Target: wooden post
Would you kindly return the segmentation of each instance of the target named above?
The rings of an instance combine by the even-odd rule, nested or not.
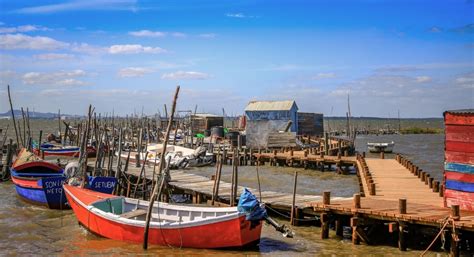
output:
[[[459,257],[459,235],[456,228],[453,228],[453,230],[451,234],[451,239],[450,256],[453,257]]]
[[[406,214],[407,212],[407,199],[403,198],[400,198],[399,201],[399,214]]]
[[[360,241],[357,233],[358,219],[357,217],[352,217],[350,220],[350,225],[352,228],[352,242],[355,246],[356,245],[360,244]]]
[[[323,204],[326,205],[330,205],[330,191],[324,191],[323,194]]]
[[[335,221],[335,227],[336,235],[340,237],[344,236],[343,235],[343,227],[342,220],[341,218],[337,218]]]
[[[370,195],[376,195],[376,187],[375,183],[371,183],[370,186]]]
[[[439,189],[439,196],[442,197],[444,196],[444,185],[440,184]]]
[[[153,204],[156,199],[160,194],[165,182],[163,177],[160,185],[156,184],[153,190],[150,201],[146,217],[146,220],[144,232],[144,237],[143,248],[147,250],[148,244],[148,235],[151,215],[153,208]],[[179,92],[180,86],[177,86],[173,101],[171,114],[170,117],[163,145],[163,149],[162,154],[160,160],[159,173],[164,177],[162,173],[164,165],[164,161],[166,154],[166,150],[169,138],[171,128],[171,124],[173,120],[174,114],[176,108],[176,104]]]
[[[459,205],[451,205],[451,218],[452,216],[453,220],[458,221],[460,220],[460,210]]]
[[[430,177],[428,179],[428,184],[429,188],[433,188],[433,184],[434,178]]]
[[[353,195],[353,207],[354,209],[358,209],[361,208],[361,195],[358,193],[357,193]]]
[[[439,188],[440,182],[438,181],[434,181],[433,186],[433,192],[439,192]]]
[[[295,220],[294,220],[296,204],[296,193],[297,183],[298,171],[295,171],[294,176],[293,196],[292,199],[292,205],[290,219],[291,224],[294,224]]]
[[[10,92],[10,86],[8,85],[7,84],[8,96],[11,109],[11,113],[16,137],[17,145],[20,146],[20,142],[18,134],[18,130],[16,125],[16,121],[15,119],[13,107]]]
[[[405,231],[407,227],[406,226],[403,221],[398,223],[399,227],[398,229],[399,233],[398,242],[399,250],[402,251],[407,251],[407,247],[405,235]]]
[[[261,186],[260,178],[259,173],[259,158],[257,158],[256,172],[257,176],[258,187],[259,195],[259,200],[262,204]]]
[[[3,167],[2,176],[2,178],[7,178],[9,173],[10,164],[12,159],[13,151],[13,141],[11,138],[10,141],[8,145],[7,146],[6,161]]]
[[[324,213],[321,213],[320,217],[321,223],[321,239],[327,239],[329,236],[329,219],[328,214]]]
[[[384,159],[384,151],[381,151],[380,154],[380,158],[383,159]]]

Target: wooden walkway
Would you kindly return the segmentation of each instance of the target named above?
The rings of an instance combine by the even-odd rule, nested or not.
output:
[[[439,196],[439,193],[435,192],[430,188],[416,176],[394,159],[388,159],[366,158],[366,161],[373,179],[376,186],[376,195],[366,194],[366,197],[374,199],[389,200],[395,200],[397,201],[401,198],[406,198],[408,203],[424,204],[439,207],[443,207],[443,198]],[[364,191],[369,192],[368,183],[364,183]],[[365,181],[364,172],[361,172],[362,180]]]
[[[210,178],[189,173],[185,171],[175,170],[171,170],[170,174],[171,176],[170,186],[186,193],[193,195],[194,203],[202,203],[212,199],[212,193],[214,184],[214,180]],[[290,211],[292,204],[292,194],[272,191],[262,191],[262,198],[264,203],[268,206],[282,210]],[[309,202],[320,202],[323,196],[311,195],[306,195],[296,194],[296,198],[295,205],[301,209],[310,208]],[[230,202],[231,187],[231,183],[220,181],[219,188],[218,199],[215,201],[227,203]],[[140,171],[138,168],[133,168],[128,171],[128,173],[138,176]],[[259,195],[258,189],[248,188],[250,191],[258,197]],[[245,187],[241,186],[238,186],[237,195],[239,197]],[[346,200],[351,198],[334,197],[337,200]],[[151,180],[151,172],[147,172],[147,178]]]

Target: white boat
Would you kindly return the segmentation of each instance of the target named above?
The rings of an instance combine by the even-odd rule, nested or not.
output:
[[[389,153],[393,152],[393,149],[395,144],[392,140],[392,142],[373,142],[375,143],[369,142],[367,144],[368,150],[373,153],[378,153],[382,152]]]
[[[166,159],[171,158],[170,164],[170,168],[184,168],[189,166],[194,167],[199,166],[203,166],[211,164],[213,159],[213,154],[207,152],[205,147],[198,147],[197,149],[193,149],[180,146],[172,145],[168,145],[166,149]],[[146,164],[159,164],[161,155],[163,151],[162,144],[149,144],[147,148],[147,152],[140,152],[140,162],[143,163],[146,156]],[[130,162],[136,162],[136,156],[139,152],[133,151],[130,154]],[[122,151],[121,156],[122,159],[127,159],[129,152]]]

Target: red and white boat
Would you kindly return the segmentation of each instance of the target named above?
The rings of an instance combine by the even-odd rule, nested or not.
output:
[[[262,221],[253,222],[247,221],[244,213],[240,213],[236,207],[201,207],[160,203],[154,203],[149,233],[149,243],[157,245],[170,245],[176,247],[199,248],[217,248],[238,247],[255,244],[259,242],[261,234]],[[111,239],[136,243],[143,243],[146,213],[150,202],[106,194],[68,185],[64,185],[67,199],[79,222],[92,232],[104,237]]]

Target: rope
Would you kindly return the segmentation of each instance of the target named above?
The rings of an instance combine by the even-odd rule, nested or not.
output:
[[[291,217],[276,210],[267,205],[265,205],[265,207],[271,210],[281,216],[288,219],[291,219]],[[321,219],[317,217],[314,218],[302,219],[293,218],[294,220],[301,221],[318,221]]]
[[[452,222],[452,225],[453,235],[456,235],[455,232],[455,223],[453,218],[447,217],[444,219],[445,221],[442,227],[439,232],[434,239],[423,253],[421,253],[420,257],[423,257],[429,250],[434,244],[439,237],[444,231],[444,230],[449,223]],[[457,238],[452,238],[457,241],[458,241],[457,235],[456,237]]]

